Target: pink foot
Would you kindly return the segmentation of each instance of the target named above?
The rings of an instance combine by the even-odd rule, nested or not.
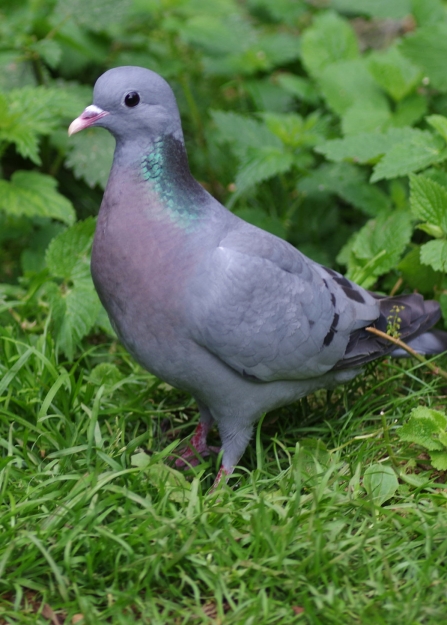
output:
[[[213,484],[209,492],[212,493],[216,490],[223,478],[224,479],[226,483],[227,482],[230,475],[231,475],[232,471],[228,471],[222,466],[221,466]]]
[[[205,457],[209,455],[213,452],[219,454],[220,448],[207,445],[207,437],[208,433],[211,428],[211,425],[201,422],[199,422],[191,439],[188,447],[184,448],[180,453],[180,458],[176,459],[175,466],[179,468],[184,467],[188,465],[195,466],[199,463],[198,455]]]

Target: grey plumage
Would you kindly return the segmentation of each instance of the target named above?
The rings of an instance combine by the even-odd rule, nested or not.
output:
[[[190,392],[198,402],[202,422],[193,442],[200,451],[206,451],[206,433],[214,420],[218,425],[223,445],[223,473],[230,474],[248,444],[254,422],[265,412],[296,400],[317,389],[330,388],[359,374],[362,364],[393,351],[395,346],[363,329],[371,324],[386,332],[387,324],[398,310],[401,338],[411,340],[420,351],[437,352],[447,349],[446,333],[422,334],[439,319],[439,305],[414,294],[386,299],[364,290],[337,273],[310,260],[286,242],[237,218],[205,191],[190,175],[177,106],[171,89],[159,75],[142,68],[124,67],[111,70],[99,78],[94,89],[94,102],[70,127],[71,134],[91,125],[107,128],[116,138],[114,162],[100,210],[92,255],[92,274],[98,293],[121,340],[139,363],[170,384]]]

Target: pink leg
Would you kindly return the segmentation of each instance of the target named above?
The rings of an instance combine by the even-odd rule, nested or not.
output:
[[[220,448],[207,445],[207,436],[212,426],[212,422],[204,421],[201,420],[198,424],[188,446],[179,452],[181,457],[175,461],[175,467],[183,467],[189,465],[196,466],[199,462],[197,455],[208,456],[212,452],[219,453]]]
[[[223,478],[225,482],[229,480],[228,479],[232,472],[225,469],[222,465],[209,492],[212,493],[216,490]]]

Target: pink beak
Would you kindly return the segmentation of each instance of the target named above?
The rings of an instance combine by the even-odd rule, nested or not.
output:
[[[84,110],[82,114],[71,123],[68,129],[68,134],[69,136],[82,130],[90,126],[99,119],[109,114],[107,111],[105,111],[94,105],[90,105]]]

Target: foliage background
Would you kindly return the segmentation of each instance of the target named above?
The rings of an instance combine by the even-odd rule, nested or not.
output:
[[[367,391],[355,388],[360,413],[365,416],[364,392],[373,406],[363,424],[373,438],[380,429],[379,443],[367,448],[361,443],[362,427],[338,423],[347,438],[338,437],[331,428],[282,431],[282,448],[277,440],[272,471],[285,471],[274,491],[266,477],[262,487],[254,483],[247,500],[234,494],[234,515],[228,524],[219,521],[219,500],[210,514],[196,473],[192,485],[176,472],[168,477],[158,454],[148,468],[143,457],[132,456],[143,445],[156,448],[166,429],[165,418],[175,416],[174,439],[194,411],[186,399],[139,370],[116,343],[89,276],[89,257],[95,220],[111,164],[114,140],[100,128],[67,138],[67,127],[91,103],[92,84],[103,71],[118,65],[140,65],[161,73],[175,89],[193,175],[236,214],[288,240],[312,258],[346,273],[365,287],[388,293],[416,290],[439,301],[447,320],[447,12],[444,0],[3,0],[0,9],[0,357],[5,551],[0,552],[0,578],[8,570],[4,587],[16,610],[5,611],[5,622],[14,622],[22,602],[35,614],[35,601],[22,590],[30,589],[87,619],[134,622],[124,615],[133,610],[156,623],[187,608],[190,618],[211,622],[202,615],[211,598],[213,618],[246,623],[254,614],[259,622],[402,622],[402,597],[419,597],[404,618],[410,623],[438,622],[446,604],[426,605],[439,579],[439,546],[446,528],[443,497],[424,520],[432,545],[416,539],[412,558],[401,549],[418,530],[395,519],[388,525],[375,509],[397,493],[408,497],[409,515],[420,515],[419,497],[436,491],[432,477],[420,480],[415,473],[408,482],[418,462],[403,443],[408,464],[381,471],[378,463],[395,457],[396,449],[383,458],[383,444],[390,445],[387,425],[377,415],[407,415],[420,404],[442,408],[442,393],[433,381],[410,369],[408,380],[420,380],[400,393],[394,383],[397,367],[386,372],[391,381],[368,381]],[[210,577],[206,567],[209,545],[217,526],[239,562],[245,546],[251,573],[248,600],[232,573],[231,557],[216,564]],[[201,582],[182,564],[181,555],[164,570],[163,548],[176,555],[197,519],[202,518],[194,566],[202,571]],[[143,580],[128,571],[138,567],[146,540],[156,547],[150,559],[158,595],[164,599],[145,605]],[[351,530],[372,553],[370,563],[353,538],[343,555],[333,555],[346,511],[358,508],[359,525]],[[384,573],[377,534],[359,529],[372,521],[392,543],[392,527],[399,527],[391,558]],[[277,524],[291,538],[283,552],[274,535],[265,538],[259,528]],[[294,441],[305,435],[326,439],[293,456]],[[123,513],[148,530],[129,542],[130,526],[119,526]],[[350,391],[342,391],[328,413],[341,419]],[[92,481],[70,490],[53,489],[87,472]],[[296,515],[300,488],[293,480],[308,480],[299,528]],[[298,534],[308,556],[300,560],[299,574],[292,564]],[[322,411],[320,397],[300,407],[301,417]],[[294,604],[292,578],[297,574],[306,593]],[[314,542],[313,523],[320,524],[329,552]],[[149,501],[158,502],[150,533],[141,516],[149,515]],[[296,474],[310,454],[321,469]],[[345,448],[346,460],[319,451],[327,446]],[[266,474],[259,450],[246,461]],[[75,515],[56,521],[55,501]],[[170,540],[155,530],[158,521],[174,529]],[[361,482],[358,458],[374,469]],[[374,475],[378,474],[385,491],[364,501],[375,490]],[[262,560],[254,554],[273,548],[276,561]],[[274,583],[281,570],[291,567],[289,581]],[[30,510],[31,517],[17,515],[14,501]],[[143,414],[153,416],[153,429],[140,423]],[[261,595],[262,580],[278,589]],[[446,455],[444,443],[425,447]],[[446,424],[436,416],[436,438]],[[64,528],[80,527],[79,534],[64,534]],[[116,491],[104,489],[112,474]],[[271,509],[255,488],[267,493]],[[174,589],[181,578],[183,594]],[[104,574],[98,585],[95,569]]]
[[[280,1],[274,4],[260,0],[203,2],[199,0],[163,2],[144,0],[107,2],[74,0],[7,2],[2,7],[0,55],[1,227],[1,292],[7,308],[40,332],[50,312],[52,331],[59,349],[72,359],[76,345],[95,325],[111,331],[90,284],[87,259],[94,221],[72,225],[96,214],[111,162],[113,139],[100,129],[92,129],[68,140],[65,127],[91,100],[91,88],[96,78],[109,67],[128,64],[147,66],[169,79],[178,97],[193,173],[208,189],[242,217],[289,240],[314,259],[345,271],[357,282],[386,292],[415,289],[440,300],[445,316],[447,312],[444,277],[447,266],[447,200],[445,162],[447,158],[447,82],[443,66],[447,24],[442,0],[377,2],[341,0],[329,2]]]

